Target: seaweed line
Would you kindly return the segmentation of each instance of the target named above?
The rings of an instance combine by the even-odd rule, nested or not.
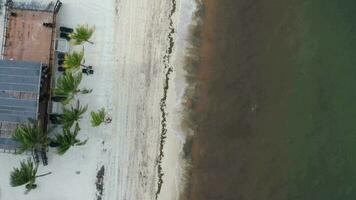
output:
[[[160,194],[163,183],[163,177],[164,175],[162,167],[162,160],[164,156],[164,154],[163,150],[166,138],[167,130],[167,118],[166,120],[167,113],[165,109],[166,108],[167,92],[168,94],[169,84],[170,75],[173,71],[173,67],[170,63],[171,54],[172,54],[174,46],[174,39],[173,35],[175,34],[176,30],[175,30],[173,21],[172,17],[176,11],[176,0],[171,0],[172,7],[168,17],[169,19],[169,32],[167,38],[169,45],[163,58],[164,68],[165,69],[167,70],[165,74],[165,80],[163,90],[163,96],[160,101],[160,108],[162,120],[161,121],[160,145],[158,158],[157,159],[157,169],[158,175],[157,190],[155,195],[155,199],[157,200],[158,199],[158,195]]]

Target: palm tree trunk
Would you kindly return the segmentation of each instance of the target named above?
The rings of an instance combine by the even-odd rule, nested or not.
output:
[[[39,162],[39,158],[37,153],[37,149],[34,148],[34,150],[33,148],[31,152],[32,156],[32,157],[35,163],[38,164]]]
[[[42,175],[37,175],[36,178],[46,176],[52,174],[52,172],[47,172],[49,173],[40,174]]]

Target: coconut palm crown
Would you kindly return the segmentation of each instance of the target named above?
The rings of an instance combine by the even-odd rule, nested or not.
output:
[[[20,124],[12,135],[12,139],[21,143],[18,151],[16,153],[20,154],[26,151],[32,151],[32,155],[33,154],[35,150],[39,149],[47,145],[48,143],[47,137],[42,128],[39,126],[38,121],[32,120],[31,119],[28,123]]]
[[[78,25],[75,29],[75,31],[68,36],[71,38],[71,42],[75,45],[80,45],[84,43],[85,42],[89,42],[87,43],[93,44],[93,42],[89,41],[89,40],[93,34],[95,30],[95,28],[94,27],[90,27],[87,25]]]
[[[79,122],[82,118],[83,117],[82,115],[86,112],[88,107],[87,106],[81,107],[83,106],[79,106],[79,102],[77,108],[72,107],[68,108],[63,107],[63,113],[60,118],[60,121],[65,129],[70,129],[73,125],[75,122]]]
[[[10,175],[10,184],[13,188],[14,187],[20,186],[26,184],[26,188],[29,190],[36,188],[35,182],[37,173],[38,165],[33,162],[29,159],[26,161],[24,160],[20,162],[20,168],[14,168]]]
[[[76,71],[83,65],[84,59],[84,49],[80,51],[74,51],[65,55],[64,59],[63,66],[66,70],[72,70]]]
[[[77,138],[80,128],[77,122],[76,124],[73,132],[72,133],[70,129],[63,128],[63,133],[59,135],[56,136],[55,143],[59,144],[58,148],[57,150],[58,154],[63,155],[69,148],[73,146],[77,146],[84,145],[87,141],[88,140],[81,141],[78,139]]]
[[[13,187],[21,186],[26,184],[26,189],[27,189],[26,193],[30,191],[32,189],[34,189],[38,186],[35,184],[36,178],[46,176],[51,174],[51,172],[45,173],[46,174],[37,175],[38,165],[38,163],[35,163],[30,160],[32,159],[27,159],[20,162],[20,168],[14,168],[12,172],[10,174],[10,185]]]
[[[99,110],[97,111],[99,112],[96,112],[92,111],[91,114],[91,123],[93,127],[97,127],[98,126],[105,121],[106,113],[105,109],[103,108]]]
[[[59,96],[68,97],[61,103],[65,104],[69,103],[70,100],[74,98],[74,95],[81,91],[78,88],[82,80],[82,74],[80,73],[75,74],[70,72],[66,72],[66,73],[58,78],[56,84],[56,88],[53,89],[53,94],[57,96]]]

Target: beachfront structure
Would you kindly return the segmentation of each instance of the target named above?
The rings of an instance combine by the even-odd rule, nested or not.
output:
[[[13,1],[7,1],[6,5],[4,34],[2,50],[2,55],[3,59],[9,59],[25,61],[35,61],[40,62],[44,65],[49,65],[53,57],[53,41],[55,36],[56,12],[58,8],[54,5],[60,5],[60,3],[55,4],[54,2],[44,5],[33,3],[25,3]]]
[[[11,140],[11,135],[18,124],[26,122],[29,118],[37,120],[42,124],[46,132],[46,126],[48,122],[48,104],[50,96],[51,74],[54,57],[54,43],[56,34],[55,30],[56,24],[56,15],[61,5],[60,1],[55,1],[43,4],[34,1],[28,2],[20,0],[16,1],[7,0],[5,6],[4,22],[0,66],[0,148],[5,149],[16,149],[18,144]]]
[[[11,140],[11,135],[16,128],[18,124],[26,122],[29,118],[37,120],[38,119],[40,87],[42,66],[40,62],[26,61],[0,60],[0,146],[3,148],[13,148],[17,146],[17,143]]]

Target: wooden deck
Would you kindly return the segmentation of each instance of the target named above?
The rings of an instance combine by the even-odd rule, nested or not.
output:
[[[5,40],[4,55],[4,59],[10,59],[26,61],[40,61],[44,65],[48,65],[50,61],[52,44],[53,40],[53,28],[47,27],[42,24],[45,23],[54,23],[54,13],[48,12],[26,10],[12,9],[8,11],[7,31]]]

